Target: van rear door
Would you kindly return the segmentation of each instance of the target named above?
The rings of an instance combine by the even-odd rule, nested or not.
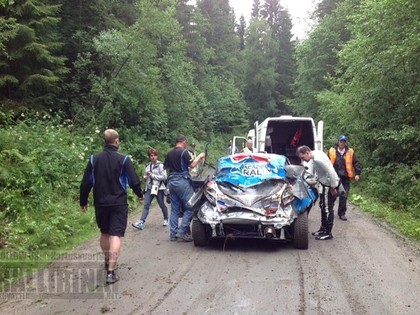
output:
[[[315,148],[317,150],[323,151],[323,131],[324,123],[323,121],[319,121],[317,125],[316,135]]]
[[[246,145],[247,138],[243,137],[235,136],[233,138],[232,151],[231,149],[232,153],[230,154],[234,154],[242,152],[242,151]]]

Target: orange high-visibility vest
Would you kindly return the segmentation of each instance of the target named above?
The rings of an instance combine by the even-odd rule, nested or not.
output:
[[[345,161],[345,165],[347,174],[349,178],[353,178],[355,173],[353,165],[353,157],[354,153],[353,149],[349,148],[345,153],[344,157]],[[333,165],[335,164],[336,160],[336,148],[330,148],[328,154],[329,158]]]

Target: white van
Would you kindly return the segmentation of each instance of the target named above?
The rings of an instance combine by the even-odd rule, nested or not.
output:
[[[296,148],[302,145],[306,145],[313,150],[323,150],[323,121],[319,121],[316,127],[313,119],[308,117],[297,117],[286,115],[266,118],[261,124],[255,121],[253,129],[249,130],[247,138],[241,137],[234,137],[232,149],[232,154],[241,152],[245,145],[246,139],[252,139],[255,147],[258,152],[264,152],[284,155],[288,158],[290,163],[295,164],[299,164],[300,160],[296,155]]]

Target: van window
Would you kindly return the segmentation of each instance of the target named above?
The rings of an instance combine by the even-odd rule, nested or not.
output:
[[[285,155],[292,164],[299,164],[300,160],[296,155],[296,148],[302,145],[307,145],[313,150],[315,147],[312,121],[308,120],[307,121],[303,120],[274,120],[268,122],[265,146],[265,151],[271,153]]]

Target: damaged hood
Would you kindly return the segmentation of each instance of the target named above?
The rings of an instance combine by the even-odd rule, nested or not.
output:
[[[242,153],[238,154],[220,158],[218,162],[217,174],[215,179],[217,183],[228,183],[234,186],[246,188],[257,185],[269,180],[286,180],[286,173],[285,169],[286,161],[286,157],[281,155],[258,153],[251,154]]]

